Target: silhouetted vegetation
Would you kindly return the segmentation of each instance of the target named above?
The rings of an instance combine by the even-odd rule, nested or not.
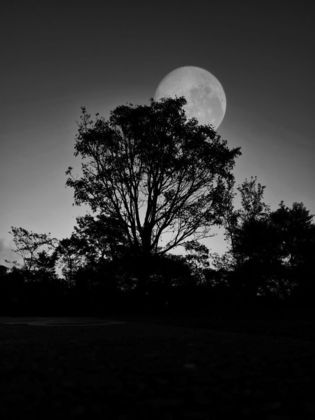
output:
[[[94,122],[84,108],[75,147],[76,155],[82,158],[82,175],[79,179],[72,176],[70,167],[67,185],[73,187],[76,204],[88,204],[93,212],[103,216],[102,224],[114,222],[130,252],[140,255],[163,254],[185,242],[192,235],[203,238],[212,226],[221,223],[233,180],[232,170],[240,149],[229,149],[226,142],[209,126],[199,126],[196,119],[187,120],[183,108],[186,102],[184,98],[153,101],[149,106],[120,106],[113,111],[108,122],[98,116]]]
[[[249,315],[263,308],[312,308],[315,290],[314,284],[315,228],[313,217],[302,203],[295,203],[290,207],[281,202],[275,211],[264,202],[264,187],[253,177],[235,188],[232,170],[240,149],[230,149],[211,127],[198,125],[197,120],[187,120],[183,109],[185,98],[152,101],[149,106],[120,106],[113,111],[108,122],[97,114],[94,121],[84,108],[75,145],[75,155],[82,158],[82,175],[75,179],[69,167],[67,185],[73,188],[76,205],[89,205],[91,212],[79,218],[71,236],[58,241],[49,234],[38,234],[19,227],[12,227],[11,232],[16,250],[23,262],[10,267],[0,266],[0,312],[10,314],[105,314],[120,311],[159,311],[188,313],[224,311],[231,314],[237,311]],[[213,254],[200,240],[210,235],[212,226],[224,226],[230,249],[223,255]],[[183,255],[173,255],[170,251],[180,246],[184,249]],[[240,206],[235,205],[236,197],[240,198]]]
[[[315,238],[315,226],[312,221],[313,217],[302,203],[293,203],[291,209],[282,202],[274,212],[263,202],[263,188],[254,177],[250,181],[246,180],[238,189],[241,195],[242,208],[236,211],[231,206],[228,213],[226,225],[227,236],[230,242],[230,249],[227,254],[220,258],[216,258],[216,265],[228,272],[231,286],[236,290],[238,295],[251,299],[260,296],[295,302],[301,300],[305,302],[313,291],[314,268],[311,261],[315,254],[314,242]]]

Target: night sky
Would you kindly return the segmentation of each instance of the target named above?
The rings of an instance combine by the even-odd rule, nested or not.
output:
[[[65,187],[65,171],[69,165],[74,166],[73,147],[81,106],[85,105],[92,114],[98,112],[106,116],[115,106],[130,102],[136,104],[148,103],[161,79],[169,72],[177,67],[188,65],[202,67],[213,73],[223,85],[227,98],[227,113],[218,131],[232,147],[241,146],[243,155],[237,160],[235,175],[238,183],[253,175],[266,187],[265,200],[275,209],[281,200],[290,205],[295,201],[301,201],[315,214],[314,76],[315,70],[314,2],[310,1],[170,1],[44,1],[12,2],[0,5],[0,48],[1,54],[0,77],[0,147],[0,265],[10,254],[10,226],[21,226],[37,232],[50,232],[59,239],[70,234],[80,209],[72,206],[73,191]],[[222,239],[213,238],[206,243],[213,249],[222,249]]]

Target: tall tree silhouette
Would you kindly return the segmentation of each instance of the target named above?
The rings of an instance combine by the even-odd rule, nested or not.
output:
[[[95,214],[103,215],[105,220],[115,220],[116,227],[120,229],[128,247],[138,254],[164,253],[181,244],[191,237],[197,239],[206,236],[213,225],[222,223],[222,218],[227,206],[233,180],[232,171],[235,159],[240,153],[239,148],[229,149],[226,142],[209,126],[199,125],[196,119],[187,120],[183,107],[186,102],[184,98],[164,99],[158,102],[152,100],[150,105],[138,106],[129,105],[116,107],[107,121],[97,114],[95,120],[83,109],[75,146],[75,155],[82,157],[82,176],[76,179],[72,174],[72,168],[68,169],[67,185],[74,188],[75,204],[88,204]]]
[[[212,255],[213,263],[219,270],[232,274],[233,281],[232,282],[233,286],[241,290],[244,295],[256,296],[262,284],[265,284],[265,276],[269,269],[274,266],[274,261],[278,261],[278,255],[274,247],[274,231],[269,222],[270,207],[263,200],[264,191],[265,187],[258,182],[256,177],[250,177],[237,187],[241,206],[235,209],[233,200],[236,193],[230,195],[230,199],[225,218],[226,237],[229,243],[229,249],[222,257],[215,253]]]
[[[236,260],[236,264],[241,263],[242,257],[242,252],[238,253],[239,244],[240,240],[239,236],[242,235],[245,225],[250,224],[258,223],[268,217],[270,210],[269,206],[265,204],[263,198],[265,187],[258,182],[256,177],[250,177],[250,179],[245,179],[237,188],[240,196],[241,204],[241,208],[235,209],[232,199],[234,198],[234,194],[230,194],[230,202],[227,211],[225,220],[226,234],[226,238],[229,240],[232,254]]]

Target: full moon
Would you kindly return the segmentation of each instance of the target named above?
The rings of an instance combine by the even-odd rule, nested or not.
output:
[[[188,118],[196,118],[199,124],[211,124],[216,130],[222,122],[226,111],[226,98],[224,90],[221,84],[216,77],[206,70],[195,66],[185,66],[177,68],[169,73],[162,79],[157,88],[154,97],[156,101],[166,97],[184,96],[188,103],[184,107],[186,114]]]

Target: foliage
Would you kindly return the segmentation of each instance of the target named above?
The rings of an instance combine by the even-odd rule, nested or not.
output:
[[[63,275],[69,284],[70,284],[74,281],[74,277],[77,271],[85,265],[86,261],[85,253],[86,243],[83,239],[74,234],[72,234],[69,238],[65,238],[60,241],[56,251],[58,256],[58,265]]]
[[[239,149],[229,149],[225,140],[215,133],[210,126],[200,126],[195,119],[187,120],[183,108],[186,102],[184,98],[162,100],[158,102],[152,101],[149,106],[120,106],[113,111],[108,121],[98,116],[94,122],[84,108],[75,147],[75,154],[82,157],[82,177],[75,179],[69,167],[67,185],[73,188],[76,204],[88,204],[100,218],[114,220],[119,231],[112,233],[112,243],[118,238],[124,238],[125,246],[134,254],[164,253],[183,243],[192,235],[197,239],[205,236],[213,224],[220,224],[228,202],[233,179],[232,170],[235,158],[240,154]]]
[[[261,295],[266,303],[272,300],[313,304],[315,268],[315,228],[313,217],[302,203],[294,203],[290,208],[282,202],[274,212],[264,201],[264,187],[252,176],[236,188],[240,199],[240,208],[235,208],[234,178],[231,172],[240,149],[229,149],[226,142],[209,126],[198,125],[196,119],[187,120],[183,109],[185,98],[152,101],[148,106],[120,106],[113,111],[108,121],[97,114],[94,121],[84,108],[75,146],[75,154],[82,158],[82,176],[75,179],[69,167],[67,185],[74,189],[75,204],[88,204],[92,212],[79,218],[71,236],[58,241],[49,234],[38,234],[20,227],[11,227],[15,250],[23,259],[23,268],[0,266],[0,306],[2,311],[36,308],[43,313],[61,308],[80,313],[103,312],[124,308],[176,308],[197,310],[217,305],[232,308],[244,303],[256,304]],[[210,235],[212,226],[221,224],[225,226],[230,248],[223,256],[213,254],[199,241]],[[173,255],[167,252],[180,245],[185,248],[185,256]],[[57,277],[61,270],[64,278]],[[213,263],[210,268],[209,255]]]
[[[251,177],[249,180],[245,179],[243,183],[237,187],[241,200],[241,208],[235,209],[232,199],[235,197],[235,193],[230,195],[230,200],[225,217],[226,237],[229,240],[232,254],[236,259],[239,257],[235,248],[238,234],[243,229],[244,224],[264,219],[268,216],[270,209],[263,200],[263,196],[265,187],[258,182],[256,177]]]
[[[90,263],[99,262],[116,258],[124,252],[126,240],[123,230],[121,228],[119,220],[112,217],[108,217],[103,214],[101,214],[94,217],[90,215],[86,215],[77,219],[77,225],[75,228],[75,235],[85,242],[84,253]]]
[[[111,272],[119,289],[128,293],[133,291],[140,295],[148,295],[166,293],[172,289],[176,290],[191,286],[192,284],[196,285],[196,281],[194,277],[190,266],[183,257],[169,254],[165,255],[153,254],[149,256],[126,254],[120,258],[113,260],[107,268],[107,273]]]
[[[209,249],[203,244],[197,241],[191,240],[193,241],[187,241],[184,246],[186,253],[186,257],[185,255],[186,260],[192,268],[195,275],[198,279],[202,281],[204,277],[203,273],[209,268]]]
[[[125,251],[125,239],[123,236],[123,232],[120,228],[117,219],[107,217],[102,214],[94,217],[91,215],[87,215],[77,218],[77,223],[71,236],[60,241],[59,245],[57,249],[59,260],[59,264],[62,268],[62,272],[68,281],[72,281],[78,270],[82,271],[83,267],[98,266],[107,261],[120,257]]]
[[[284,298],[292,294],[297,287],[304,281],[301,275],[308,277],[311,270],[311,255],[315,256],[314,249],[314,227],[310,213],[302,203],[293,203],[292,208],[287,207],[282,201],[278,209],[272,211],[263,201],[264,188],[257,181],[255,177],[250,180],[246,180],[239,188],[242,206],[239,210],[232,209],[228,215],[227,222],[227,236],[230,240],[231,248],[222,260],[217,258],[217,262],[232,272],[238,286],[245,292],[254,296],[258,294],[271,294]]]
[[[13,241],[15,245],[14,251],[22,257],[23,261],[23,268],[30,278],[51,277],[55,276],[55,265],[57,257],[56,250],[58,243],[56,239],[51,237],[50,234],[41,234],[33,232],[21,227],[12,227],[10,232],[13,236]]]
[[[252,243],[255,242],[255,246],[260,246],[259,239],[256,244],[255,237],[251,238],[245,233],[249,230],[251,232],[250,226],[256,223],[262,225],[268,216],[270,210],[263,200],[263,196],[265,187],[258,182],[256,176],[249,179],[245,179],[243,183],[238,186],[237,190],[239,194],[241,207],[235,208],[234,200],[236,196],[235,191],[229,195],[230,200],[226,210],[224,226],[225,228],[225,236],[229,244],[229,250],[221,256],[217,253],[211,253],[210,257],[212,265],[224,276],[238,272],[244,268],[244,263],[248,256],[248,252],[256,252],[252,248]],[[254,284],[253,280],[250,280],[250,285]],[[258,254],[260,255],[261,250],[257,249]],[[241,248],[248,246],[247,250]],[[244,235],[247,235],[246,239]]]
[[[310,243],[314,241],[314,225],[312,222],[313,217],[306,208],[303,203],[293,203],[292,208],[287,207],[282,201],[275,212],[271,213],[271,221],[278,231],[279,235],[281,238],[280,244],[282,256],[285,263],[292,268],[297,268],[305,263],[305,258],[310,258],[309,252],[314,250]]]

